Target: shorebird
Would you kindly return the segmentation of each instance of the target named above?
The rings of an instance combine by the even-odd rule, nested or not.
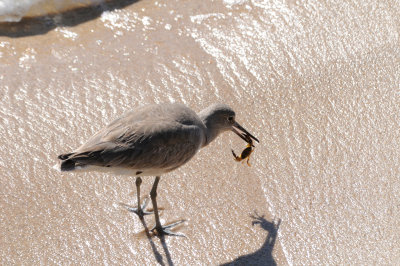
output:
[[[260,141],[235,121],[235,113],[230,107],[224,104],[214,104],[197,114],[191,109],[182,104],[172,103],[148,105],[127,113],[114,121],[89,138],[89,140],[73,152],[57,156],[62,161],[54,167],[61,171],[95,171],[110,172],[116,174],[130,175],[136,177],[137,201],[138,207],[129,209],[143,219],[144,215],[152,213],[145,210],[147,204],[145,200],[141,206],[140,187],[143,176],[156,176],[150,193],[156,224],[153,230],[158,234],[177,235],[169,230],[178,223],[162,226],[160,222],[156,198],[157,194],[157,187],[160,180],[160,176],[178,168],[187,162],[203,147],[207,146],[221,133],[231,130],[248,143],[249,138]]]

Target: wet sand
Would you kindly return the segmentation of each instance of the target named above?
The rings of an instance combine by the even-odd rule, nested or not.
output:
[[[128,1],[126,6],[105,5],[99,13],[98,7],[24,21],[20,25],[0,24],[0,145],[0,265],[63,264],[142,264],[211,265],[230,263],[257,265],[376,264],[398,264],[400,260],[400,151],[400,99],[399,95],[400,73],[399,24],[400,6],[397,2],[356,1],[343,4],[323,2],[313,5],[302,1],[268,2],[225,1],[218,3],[207,1]],[[95,132],[121,114],[143,104],[172,102],[183,102],[198,112],[213,102],[224,102],[235,108],[239,122],[261,140],[251,158],[252,167],[234,161],[230,149],[240,152],[245,143],[232,133],[222,135],[182,168],[162,177],[158,191],[158,202],[164,209],[160,217],[164,223],[186,218],[186,223],[177,230],[188,237],[148,238],[139,219],[119,206],[119,202],[135,206],[135,186],[133,178],[91,173],[58,173],[53,170],[57,155],[76,148]],[[149,193],[154,178],[145,178],[142,192]],[[148,228],[154,225],[153,215],[145,218]]]

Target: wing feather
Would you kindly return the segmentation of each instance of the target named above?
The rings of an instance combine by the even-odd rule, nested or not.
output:
[[[143,110],[147,115],[142,115],[137,112],[132,112],[116,120],[93,136],[83,145],[65,159],[71,160],[80,165],[93,165],[111,167],[126,167],[136,169],[147,169],[151,168],[168,169],[172,170],[182,165],[191,159],[202,145],[203,141],[204,133],[196,117],[190,119],[191,122],[174,119],[166,119],[165,114],[156,116],[150,116],[148,110]]]

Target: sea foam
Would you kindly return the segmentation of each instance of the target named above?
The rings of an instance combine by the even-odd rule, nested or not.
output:
[[[16,22],[20,21],[24,17],[30,17],[41,16],[60,12],[71,9],[88,5],[101,3],[104,0],[0,0],[0,22]]]

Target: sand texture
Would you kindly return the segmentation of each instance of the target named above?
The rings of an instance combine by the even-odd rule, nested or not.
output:
[[[0,23],[0,265],[7,265],[215,265],[222,264],[255,265],[400,265],[400,40],[400,5],[398,1],[299,1],[158,1],[110,1],[106,4],[25,19],[18,23]],[[163,224],[185,218],[185,224],[177,229],[188,237],[149,238],[140,220],[133,214],[120,207],[120,203],[136,205],[135,178],[95,173],[58,173],[52,169],[59,154],[73,150],[98,130],[123,113],[147,103],[180,102],[199,112],[213,102],[224,102],[236,110],[238,122],[261,140],[251,157],[252,167],[233,161],[231,147],[239,154],[246,144],[231,132],[221,135],[183,167],[162,177],[158,190],[158,203],[163,209],[161,216]],[[145,177],[142,186],[143,193],[149,193],[154,177]],[[150,228],[154,225],[154,216],[146,216],[144,225]]]

